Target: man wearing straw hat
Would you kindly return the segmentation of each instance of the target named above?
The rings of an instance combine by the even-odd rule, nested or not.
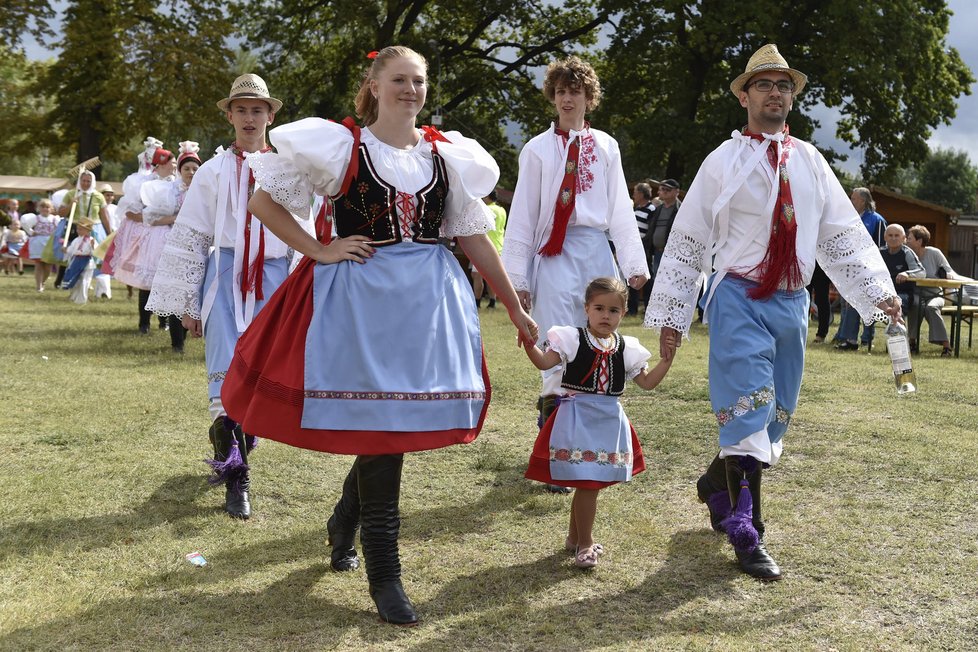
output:
[[[160,315],[178,315],[193,337],[205,337],[205,357],[212,424],[208,434],[214,449],[214,459],[209,461],[216,474],[213,481],[226,483],[225,509],[232,517],[248,519],[251,512],[249,497],[250,480],[248,458],[255,441],[227,416],[220,399],[221,387],[238,338],[288,273],[287,247],[247,211],[247,202],[256,187],[246,154],[269,150],[265,133],[283,102],[270,96],[263,78],[247,73],[234,80],[228,96],[216,103],[234,128],[235,141],[199,168],[167,239],[146,308]]]
[[[865,321],[901,318],[900,303],[880,254],[826,160],[812,145],[789,136],[786,120],[795,98],[805,86],[808,77],[790,67],[774,45],[765,45],[751,56],[744,73],[735,78],[729,88],[747,112],[747,124],[708,156],[692,183],[675,220],[653,289],[644,325],[661,329],[660,354],[671,358],[682,341],[676,334],[688,335],[702,272],[709,275],[702,302],[710,329],[709,380],[712,408],[719,427],[719,451],[697,484],[699,498],[708,505],[713,528],[728,534],[743,572],[766,581],[781,579],[781,571],[765,547],[761,502],[761,471],[776,464],[799,396],[807,332],[809,283],[816,261]]]

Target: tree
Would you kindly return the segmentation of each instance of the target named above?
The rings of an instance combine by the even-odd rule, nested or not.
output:
[[[64,15],[61,55],[34,87],[36,94],[50,94],[55,100],[41,127],[31,133],[41,146],[58,147],[73,142],[78,162],[95,156],[131,160],[146,134],[153,134],[175,149],[177,141],[188,139],[199,140],[205,148],[215,145],[228,133],[218,110],[202,111],[203,106],[213,107],[230,85],[229,73],[234,58],[226,43],[232,28],[219,0],[166,0],[153,6],[121,0],[73,0]]]
[[[968,213],[974,212],[976,207],[976,193],[978,193],[978,169],[970,160],[966,152],[940,148],[930,154],[921,165],[919,171],[919,186],[917,192],[918,198]]]
[[[524,0],[487,0],[477,3],[461,0],[281,0],[271,7],[262,0],[247,3],[239,21],[254,37],[249,43],[259,51],[264,71],[275,71],[269,78],[270,87],[286,101],[281,118],[290,119],[312,114],[337,119],[352,113],[353,99],[369,62],[366,53],[395,43],[409,46],[428,58],[430,86],[426,109],[420,120],[427,123],[435,112],[442,116],[444,129],[458,129],[476,138],[492,152],[502,166],[504,183],[515,182],[516,152],[507,139],[507,123],[517,123],[535,131],[548,122],[549,107],[539,90],[538,70],[552,58],[595,42],[598,27],[607,21],[610,10],[597,8],[593,0],[559,3]]]
[[[632,178],[659,172],[688,182],[704,157],[745,120],[744,111],[728,90],[729,82],[743,70],[751,54],[764,43],[776,43],[791,65],[809,75],[808,88],[797,98],[789,123],[793,135],[806,139],[812,135],[813,123],[807,113],[818,103],[840,108],[842,117],[837,126],[838,137],[866,151],[861,174],[870,181],[885,182],[899,168],[924,157],[932,128],[955,117],[955,99],[966,93],[974,79],[955,49],[946,47],[949,13],[944,0],[869,1],[859,4],[841,0],[800,0],[790,3],[773,0],[738,3],[715,0],[691,2],[664,0],[652,7],[640,0],[608,0],[606,6],[616,10],[617,28],[610,41],[602,71],[614,102],[601,111],[602,119],[613,126],[623,146],[626,168]]]

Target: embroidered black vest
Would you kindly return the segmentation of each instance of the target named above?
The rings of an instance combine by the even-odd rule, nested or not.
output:
[[[573,361],[567,364],[562,377],[561,387],[580,392],[596,394],[598,386],[598,376],[600,369],[597,358],[605,353],[591,344],[584,328],[578,328],[579,344],[577,353]],[[620,396],[624,393],[625,379],[624,346],[623,339],[618,333],[614,333],[615,343],[615,348],[607,352],[609,377],[607,395]]]
[[[397,210],[398,190],[381,178],[376,172],[365,144],[359,143],[356,152],[357,159],[356,172],[348,179],[347,192],[331,197],[334,207],[334,226],[337,236],[363,235],[369,237],[373,246],[383,246],[405,241]],[[432,177],[424,187],[415,192],[416,212],[409,228],[409,239],[415,242],[431,244],[437,243],[449,187],[448,178],[444,160],[433,146],[432,152],[433,170]]]

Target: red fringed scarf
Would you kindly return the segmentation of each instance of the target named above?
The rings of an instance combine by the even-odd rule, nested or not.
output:
[[[796,239],[797,227],[786,163],[794,146],[785,125],[781,159],[777,161],[777,142],[768,140],[767,159],[776,171],[779,185],[778,194],[773,213],[771,234],[765,256],[754,269],[760,272],[759,285],[747,292],[752,299],[759,300],[769,298],[782,286],[792,289],[802,286],[802,273],[796,253]],[[763,143],[765,140],[762,135],[749,132],[745,127],[743,134]]]
[[[552,231],[548,240],[539,251],[542,256],[551,257],[561,254],[562,248],[570,218],[574,210],[577,186],[578,164],[580,145],[580,134],[570,143],[565,164],[564,174],[556,201]],[[569,137],[569,132],[555,128],[555,133],[566,141]]]
[[[246,213],[244,229],[244,248],[241,279],[241,291],[243,296],[254,290],[257,300],[264,300],[262,283],[263,279],[263,268],[265,247],[264,226],[260,223],[258,250],[254,265],[250,265],[251,234],[252,214],[246,208]],[[238,158],[238,170],[240,175],[241,165],[247,153],[240,149],[236,143],[232,143],[230,149]],[[247,196],[249,200],[254,192],[255,181],[253,173],[249,167],[249,174]],[[270,151],[270,147],[259,150],[263,153]]]

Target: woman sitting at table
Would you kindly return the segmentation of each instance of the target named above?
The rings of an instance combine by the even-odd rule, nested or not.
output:
[[[952,352],[946,327],[941,311],[945,304],[941,288],[917,286],[916,291],[917,300],[910,312],[910,330],[911,336],[918,334],[923,317],[927,319],[929,327],[929,342],[943,346],[941,357],[950,357]],[[909,229],[906,244],[917,256],[925,270],[927,278],[965,279],[952,269],[945,255],[940,249],[928,245],[931,235],[927,227],[916,225]],[[911,350],[916,351],[920,348],[917,340],[910,340]]]

